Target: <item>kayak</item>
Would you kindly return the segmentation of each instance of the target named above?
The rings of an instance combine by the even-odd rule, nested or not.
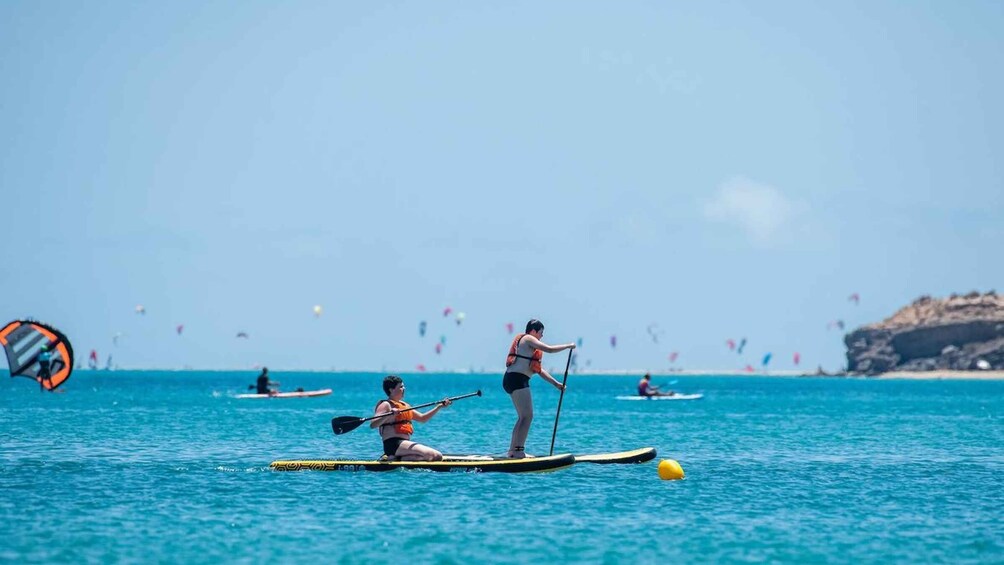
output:
[[[272,462],[270,468],[276,471],[297,471],[304,470],[327,471],[390,471],[400,469],[422,469],[440,472],[494,472],[513,473],[548,472],[572,466],[576,460],[570,453],[544,457],[532,457],[516,459],[488,456],[462,456],[448,455],[441,461],[433,461],[339,460],[281,460]]]
[[[703,398],[703,394],[677,394],[666,396],[617,396],[616,400],[695,400]]]
[[[651,447],[647,447],[634,450],[614,453],[597,454],[575,455],[575,463],[624,464],[642,463],[654,459],[657,454],[656,449]]]
[[[260,398],[299,398],[316,397],[328,395],[332,393],[332,389],[320,389],[320,390],[288,392],[282,392],[274,394],[239,394],[235,397],[239,399]]]

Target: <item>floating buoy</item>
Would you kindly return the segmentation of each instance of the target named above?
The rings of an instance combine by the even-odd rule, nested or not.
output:
[[[660,462],[658,466],[658,474],[661,480],[676,480],[683,479],[685,475],[683,469],[677,461],[670,459],[665,459]]]

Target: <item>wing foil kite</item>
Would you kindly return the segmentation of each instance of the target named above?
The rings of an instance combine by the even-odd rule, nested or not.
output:
[[[52,391],[56,389],[70,377],[73,366],[73,349],[67,337],[55,328],[40,322],[28,320],[15,320],[0,329],[0,342],[6,354],[12,377],[24,377],[32,379],[39,383],[42,388]],[[43,366],[47,352],[49,359],[48,379],[44,374]],[[42,350],[47,346],[47,351]]]

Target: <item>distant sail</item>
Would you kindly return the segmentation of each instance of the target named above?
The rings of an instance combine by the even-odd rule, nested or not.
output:
[[[74,360],[72,346],[64,334],[52,327],[37,321],[25,320],[17,320],[9,323],[0,330],[0,342],[6,353],[12,377],[26,377],[34,380],[47,390],[55,390],[71,376]],[[38,376],[40,366],[38,359],[43,345],[48,345],[50,352],[50,378],[42,380]]]

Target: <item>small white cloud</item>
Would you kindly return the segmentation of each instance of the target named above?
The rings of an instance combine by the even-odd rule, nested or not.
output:
[[[805,205],[788,199],[781,191],[774,187],[756,182],[743,177],[734,177],[721,184],[713,199],[704,205],[704,216],[710,220],[735,225],[744,230],[755,243],[762,244],[769,243],[776,238],[785,227],[793,221],[796,215],[804,211]]]

